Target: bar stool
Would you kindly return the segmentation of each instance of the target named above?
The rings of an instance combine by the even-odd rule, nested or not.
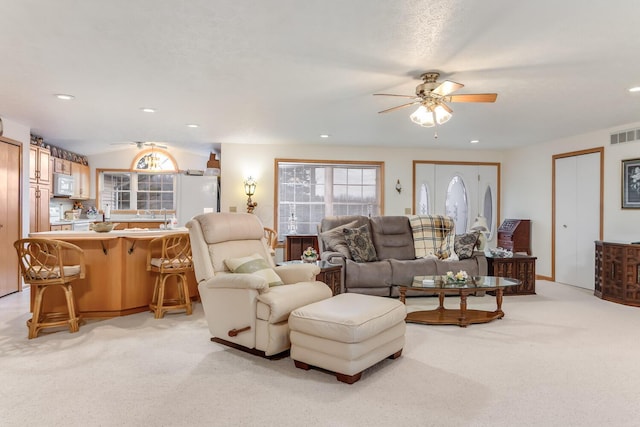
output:
[[[150,241],[147,256],[147,271],[151,271],[157,274],[155,281],[152,300],[148,307],[154,312],[154,318],[159,319],[164,317],[164,313],[170,310],[185,309],[187,315],[192,314],[192,306],[186,277],[186,273],[193,270],[191,247],[188,233],[175,233],[156,238]],[[177,290],[177,298],[165,298],[165,283],[172,276],[176,278]]]
[[[31,319],[27,321],[29,339],[36,338],[41,329],[67,325],[71,333],[78,331],[81,317],[77,314],[71,281],[85,278],[85,263],[83,250],[77,246],[67,242],[47,239],[26,238],[15,241],[14,246],[18,254],[21,273],[24,281],[30,285],[33,298],[33,314]],[[43,305],[45,291],[54,286],[60,286],[64,290],[68,312],[44,312]],[[78,260],[77,264],[65,266],[64,257],[71,257]]]
[[[264,235],[266,240],[272,256],[275,256],[275,250],[277,246],[278,241],[277,238],[277,234],[275,230],[267,227],[264,227]]]

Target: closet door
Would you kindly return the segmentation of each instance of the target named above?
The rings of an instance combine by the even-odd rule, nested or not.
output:
[[[20,238],[20,167],[21,161],[20,146],[0,140],[0,253],[4,254],[0,258],[0,297],[21,290],[17,255],[12,243]]]
[[[594,290],[594,276],[593,271],[595,263],[594,241],[599,239],[600,219],[600,153],[590,153],[555,159],[555,281]]]

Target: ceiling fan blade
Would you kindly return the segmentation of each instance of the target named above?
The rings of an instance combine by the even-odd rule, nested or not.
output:
[[[417,96],[413,95],[407,95],[391,94],[377,93],[372,95],[377,96],[392,96],[397,97],[414,98],[418,98]]]
[[[467,94],[453,95],[446,97],[446,102],[495,102],[497,98],[497,93],[487,93],[485,94]]]
[[[418,104],[419,104],[423,101],[420,100],[418,101],[416,101],[404,104],[390,108],[385,110],[379,111],[379,113],[385,113],[397,110],[403,108]]]
[[[446,80],[440,84],[440,85],[433,89],[431,93],[441,96],[445,96],[458,90],[465,86],[462,84]]]

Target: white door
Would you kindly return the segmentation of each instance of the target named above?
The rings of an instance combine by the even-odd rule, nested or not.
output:
[[[555,204],[556,208],[555,229],[555,281],[594,290],[594,268],[595,258],[594,241],[599,239],[600,217],[600,153],[586,154],[555,159]]]

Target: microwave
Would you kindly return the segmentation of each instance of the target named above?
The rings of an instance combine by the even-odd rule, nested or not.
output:
[[[53,174],[54,181],[53,196],[56,197],[68,197],[73,195],[73,187],[74,182],[73,177],[69,175],[59,174]]]

